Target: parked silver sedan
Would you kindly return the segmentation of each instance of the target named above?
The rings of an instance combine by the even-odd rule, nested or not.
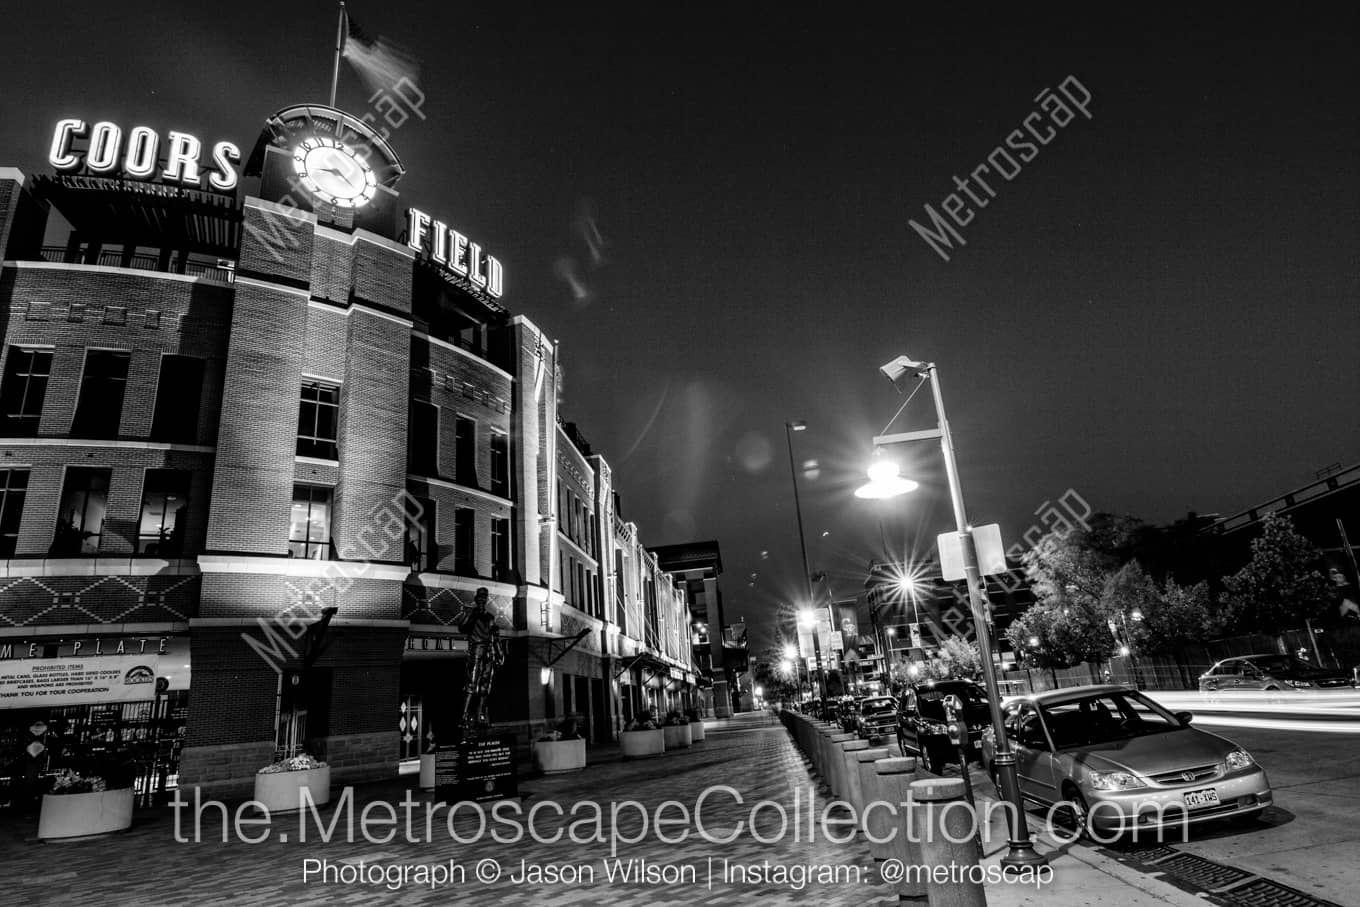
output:
[[[1190,727],[1191,712],[1172,713],[1128,686],[1102,685],[1052,691],[1008,700],[1003,706],[1004,724],[1016,755],[1021,791],[1027,800],[1049,807],[1064,805],[1079,827],[1102,834],[1177,828],[1209,820],[1256,818],[1274,801],[1266,773],[1245,750],[1225,738]],[[989,728],[983,740],[983,756],[995,780],[993,736]]]

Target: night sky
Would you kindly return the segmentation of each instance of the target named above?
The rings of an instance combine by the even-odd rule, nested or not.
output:
[[[506,265],[506,304],[561,340],[567,381],[563,413],[613,466],[625,513],[649,545],[715,538],[722,544],[727,619],[746,618],[763,643],[776,607],[796,595],[801,575],[784,421],[806,420],[795,441],[803,508],[811,569],[828,571],[836,595],[854,595],[873,556],[929,553],[936,533],[952,528],[938,449],[926,442],[894,451],[922,490],[884,505],[854,499],[872,443],[903,400],[877,370],[901,352],[938,363],[972,521],[1001,523],[1007,544],[1024,533],[1043,504],[1074,488],[1092,507],[1165,523],[1193,511],[1227,515],[1311,481],[1318,469],[1360,460],[1360,181],[1360,61],[1356,18],[1325,19],[1277,6],[1266,19],[1239,7],[1217,14],[1146,10],[900,13],[842,3],[804,14],[785,4],[653,5],[540,14],[391,0],[348,7],[365,31],[397,40],[422,60],[423,114],[394,130],[391,141],[407,168],[401,198],[473,236]],[[230,5],[30,3],[8,9],[0,65],[0,163],[43,174],[52,125],[61,116],[182,130],[250,148],[270,112],[328,96],[336,18],[334,3],[254,0]],[[995,177],[947,263],[912,229],[1000,144],[1069,75],[1091,92],[1090,119],[1077,115],[1009,181]],[[338,105],[362,116],[369,92],[345,65]],[[920,393],[893,430],[931,427],[929,393]]]

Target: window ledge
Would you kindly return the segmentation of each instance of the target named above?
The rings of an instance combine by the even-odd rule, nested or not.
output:
[[[192,558],[169,559],[150,557],[111,556],[107,557],[78,557],[16,558],[0,562],[0,576],[7,578],[53,576],[115,575],[136,576],[165,575],[197,575],[200,571],[198,563]]]

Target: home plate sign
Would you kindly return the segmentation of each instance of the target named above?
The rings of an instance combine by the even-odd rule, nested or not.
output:
[[[513,735],[501,735],[478,740],[465,741],[453,747],[441,747],[435,754],[435,786],[438,797],[449,802],[464,801],[476,802],[517,797],[518,793]]]

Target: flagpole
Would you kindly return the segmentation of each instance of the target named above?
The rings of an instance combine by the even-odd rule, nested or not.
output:
[[[333,71],[330,93],[330,106],[335,107],[339,71],[342,52],[346,20],[345,4],[342,0],[339,5],[339,14]]]

